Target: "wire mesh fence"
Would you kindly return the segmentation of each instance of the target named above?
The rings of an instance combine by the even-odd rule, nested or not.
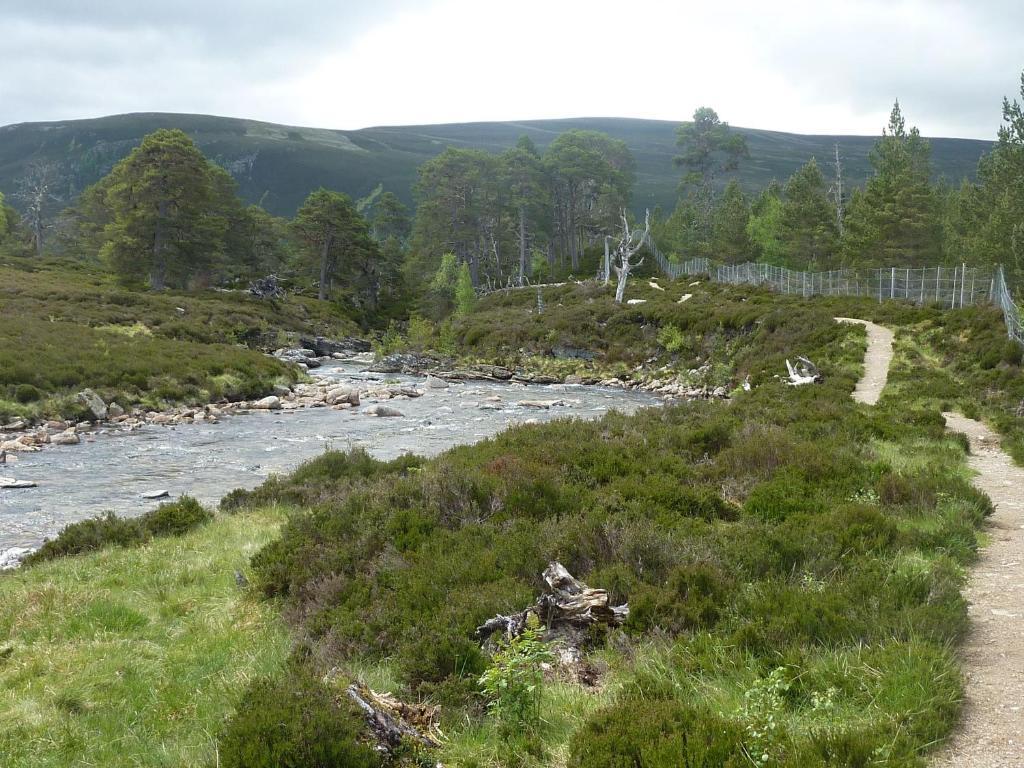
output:
[[[816,272],[798,271],[762,263],[717,266],[711,276],[718,283],[762,285],[783,293],[805,296],[854,296],[874,298],[880,301],[898,299],[922,305],[933,304],[953,308],[992,303],[995,289],[994,271],[962,265],[951,267],[887,268],[863,270],[835,270]]]
[[[1008,337],[1024,345],[1024,326],[1022,322],[1020,310],[1014,301],[1006,283],[1003,269],[1001,265],[996,270],[993,279],[993,286],[992,290],[993,302],[1002,310],[1007,327]]]

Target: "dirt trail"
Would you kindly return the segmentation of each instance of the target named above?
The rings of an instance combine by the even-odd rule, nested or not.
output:
[[[966,590],[971,627],[960,652],[966,680],[965,701],[961,720],[948,743],[932,762],[932,768],[1024,768],[1024,472],[1000,447],[999,437],[984,424],[955,413],[944,413],[947,429],[967,435],[971,446],[969,465],[977,474],[974,484],[988,495],[996,509],[987,526],[990,542],[981,550]],[[863,374],[852,396],[859,402],[876,405],[886,382],[893,353],[893,332],[866,320],[836,317],[836,321],[863,324],[869,332]]]
[[[886,384],[890,365],[893,355],[893,345],[894,333],[889,329],[871,322],[860,319],[840,317],[834,319],[839,322],[859,324],[865,326],[868,336],[868,346],[864,362],[864,372],[857,384],[852,396],[858,402],[873,405],[877,403]]]
[[[991,536],[972,571],[967,590],[971,628],[961,651],[966,679],[966,699],[961,721],[950,742],[933,763],[933,768],[1019,768],[1024,765],[1024,468],[1016,466],[1000,446],[998,436],[984,424],[955,413],[945,413],[947,428],[967,435],[971,444],[970,467],[978,473],[974,484],[990,497],[996,509],[985,531]]]

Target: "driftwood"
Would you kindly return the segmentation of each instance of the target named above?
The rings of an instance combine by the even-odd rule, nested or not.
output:
[[[285,297],[285,292],[276,275],[269,275],[263,278],[260,278],[250,283],[249,290],[250,295],[258,298],[271,299],[277,299]]]
[[[406,704],[387,693],[376,693],[363,684],[353,683],[347,689],[347,696],[363,711],[367,723],[381,751],[390,752],[404,744],[411,742],[428,747],[440,747],[440,731],[437,724],[439,707],[425,704]]]
[[[813,383],[819,383],[823,381],[824,377],[815,364],[805,357],[798,357],[796,367],[787,358],[786,362],[790,386],[800,386]]]
[[[492,617],[476,629],[476,637],[483,643],[500,631],[508,639],[519,636],[526,628],[529,615],[534,614],[547,629],[547,636],[557,635],[567,630],[579,630],[598,623],[619,627],[629,615],[628,604],[613,607],[605,590],[592,588],[576,579],[558,562],[551,562],[542,574],[550,592],[541,596],[536,603],[517,613]]]

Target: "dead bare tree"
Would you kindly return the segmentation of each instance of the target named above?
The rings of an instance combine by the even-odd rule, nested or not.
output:
[[[614,255],[614,265],[618,278],[615,299],[615,303],[622,303],[628,278],[631,270],[643,264],[644,258],[634,263],[632,259],[644,245],[649,235],[650,229],[649,209],[645,216],[645,229],[641,232],[635,229],[631,229],[625,209],[621,213],[622,223],[622,234],[616,247]]]
[[[837,231],[840,237],[843,235],[844,230],[845,208],[845,203],[843,186],[842,169],[838,142],[834,144],[834,157],[835,179],[830,191],[833,197],[836,213],[836,219]]]
[[[55,193],[60,180],[57,166],[53,163],[38,161],[30,164],[25,176],[21,181],[16,196],[24,202],[24,219],[30,230],[36,255],[42,255],[47,218],[50,204],[60,199]]]

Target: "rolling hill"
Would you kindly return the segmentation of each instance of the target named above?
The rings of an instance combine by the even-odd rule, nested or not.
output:
[[[39,160],[55,164],[62,173],[61,203],[65,203],[103,175],[147,134],[160,128],[179,128],[192,135],[204,152],[234,174],[243,197],[281,215],[291,215],[309,191],[322,185],[362,198],[381,183],[409,203],[417,166],[449,146],[499,151],[514,144],[519,136],[528,134],[541,149],[560,133],[575,128],[602,131],[627,142],[637,160],[637,181],[633,202],[637,208],[659,205],[668,210],[674,207],[679,173],[671,161],[675,153],[675,122],[619,118],[591,118],[371,128],[350,131],[295,127],[248,120],[201,115],[142,113],[72,121],[18,124],[0,127],[0,190],[11,197],[30,164]],[[747,138],[751,157],[742,164],[737,177],[746,188],[755,190],[773,179],[783,180],[813,155],[822,165],[830,165],[834,143],[838,142],[844,159],[844,172],[852,184],[861,184],[870,170],[867,154],[877,137],[803,135],[737,127]],[[932,144],[936,174],[955,182],[973,175],[979,158],[991,145],[987,141],[934,137]]]

